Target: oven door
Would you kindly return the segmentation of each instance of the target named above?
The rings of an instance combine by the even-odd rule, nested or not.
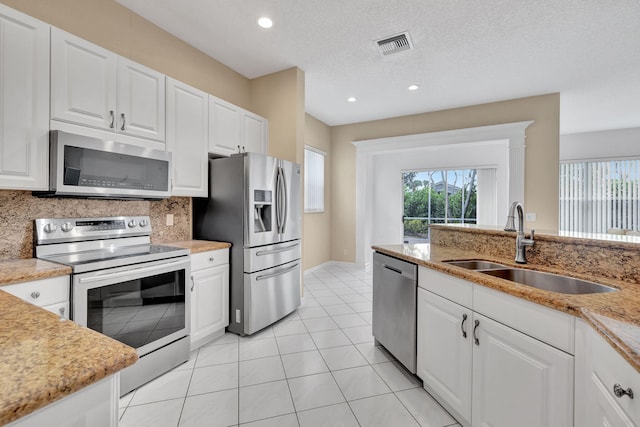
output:
[[[72,294],[72,319],[77,323],[101,333],[137,349],[138,354],[142,356],[189,334],[190,304],[190,292],[185,292],[186,280],[190,275],[190,257],[181,257],[167,260],[163,260],[73,275]]]

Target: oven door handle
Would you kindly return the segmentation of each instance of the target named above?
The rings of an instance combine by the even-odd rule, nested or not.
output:
[[[157,264],[153,266],[147,267],[141,267],[118,272],[114,273],[104,272],[106,273],[100,273],[96,276],[80,278],[78,282],[82,284],[113,279],[129,276],[133,274],[152,272],[158,270],[162,270],[176,266],[181,266],[185,265],[185,260],[175,261],[170,263],[162,264]]]

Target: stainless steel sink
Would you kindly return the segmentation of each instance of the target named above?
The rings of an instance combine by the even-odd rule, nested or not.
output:
[[[467,269],[474,270],[478,271],[478,270],[501,269],[508,268],[504,265],[492,262],[481,260],[465,260],[463,261],[445,261],[447,264]]]
[[[512,281],[521,284],[548,291],[566,294],[583,294],[602,293],[616,291],[618,290],[615,288],[571,277],[531,270],[514,268],[506,268],[502,269],[485,270],[481,272],[492,276]]]

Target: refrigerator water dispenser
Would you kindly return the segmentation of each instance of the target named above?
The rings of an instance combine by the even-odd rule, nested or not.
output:
[[[256,233],[261,232],[270,232],[272,229],[272,218],[271,191],[263,190],[254,190],[254,230]]]

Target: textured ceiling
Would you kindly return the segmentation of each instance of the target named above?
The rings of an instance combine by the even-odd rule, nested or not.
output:
[[[116,0],[122,4],[250,79],[294,66],[306,71],[306,111],[329,125],[338,125],[555,92],[561,92],[561,133],[569,133],[640,126],[640,0],[259,0]],[[382,58],[372,41],[404,31],[410,32],[415,49]],[[255,22],[263,14],[275,21],[271,30],[260,29]],[[408,92],[407,85],[420,84],[419,91]],[[345,102],[350,95],[358,98],[356,103]]]

